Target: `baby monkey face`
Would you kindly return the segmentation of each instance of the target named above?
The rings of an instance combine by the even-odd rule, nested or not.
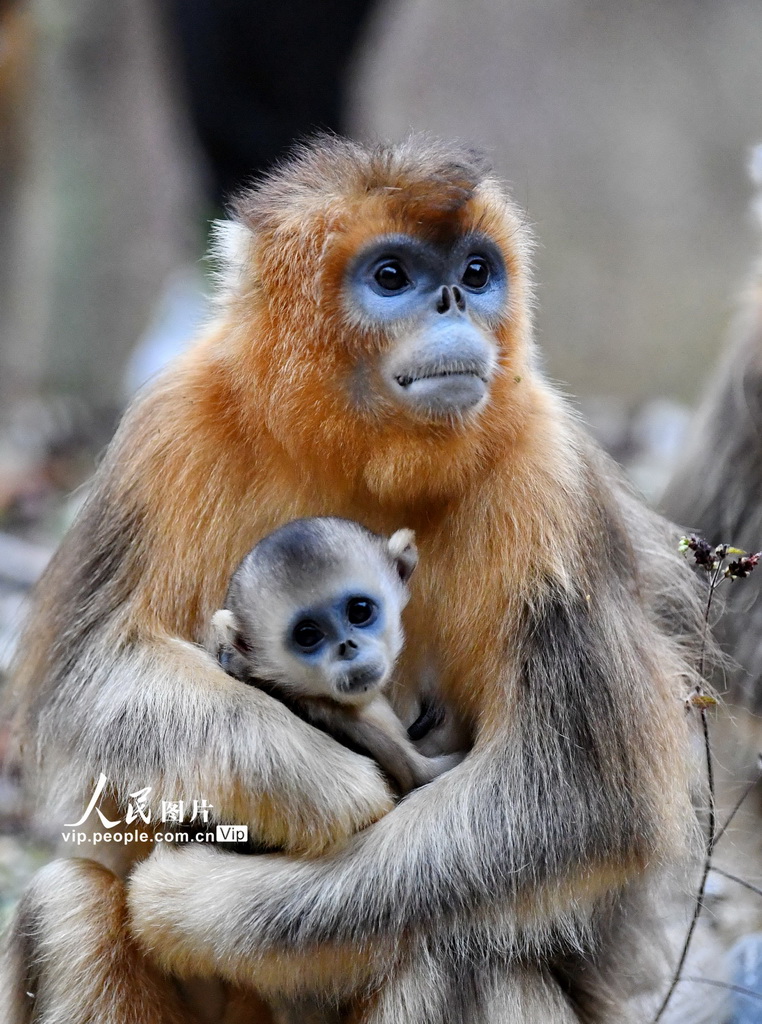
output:
[[[222,646],[235,653],[233,675],[266,681],[296,696],[324,698],[346,704],[364,704],[387,684],[403,644],[401,616],[409,596],[407,582],[418,559],[411,530],[399,530],[388,539],[371,533],[358,524],[334,517],[294,520],[262,539],[242,561],[231,580],[226,608],[215,615],[216,627],[222,630]]]
[[[358,703],[368,699],[386,684],[399,649],[399,605],[377,589],[344,587],[326,596],[323,600],[310,602],[298,609],[289,622],[282,644],[295,660],[292,683],[315,696],[322,695],[344,703]]]
[[[386,685],[402,646],[401,612],[407,600],[407,591],[383,553],[370,549],[360,559],[347,552],[316,573],[311,566],[292,567],[286,580],[271,579],[267,600],[260,603],[250,621],[250,635],[257,638],[252,652],[258,674],[277,683],[293,693],[311,697],[323,697],[346,704],[363,704]]]

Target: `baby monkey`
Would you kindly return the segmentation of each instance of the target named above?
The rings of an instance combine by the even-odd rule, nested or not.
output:
[[[317,517],[294,520],[265,537],[245,556],[231,579],[224,608],[213,615],[213,634],[218,660],[228,673],[277,697],[302,719],[328,733],[344,745],[375,760],[403,796],[462,761],[461,754],[426,757],[416,749],[384,694],[404,641],[400,615],[409,598],[407,583],[418,561],[412,530],[398,530],[387,540],[355,522],[335,517]]]

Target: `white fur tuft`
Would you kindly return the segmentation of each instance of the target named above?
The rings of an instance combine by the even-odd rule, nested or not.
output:
[[[215,301],[218,305],[223,304],[239,292],[245,268],[250,258],[251,231],[240,222],[225,220],[215,220],[212,226],[211,256],[216,266],[216,288]]]

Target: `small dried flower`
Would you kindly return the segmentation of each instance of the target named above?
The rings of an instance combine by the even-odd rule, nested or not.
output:
[[[750,555],[745,555],[729,563],[724,573],[725,577],[731,580],[741,579],[748,577],[753,570],[758,564],[762,556],[762,552],[758,552]]]
[[[709,572],[714,570],[718,564],[718,553],[719,549],[714,548],[708,541],[694,535],[688,537],[683,537],[680,542],[678,549],[682,554],[692,550],[695,563]]]

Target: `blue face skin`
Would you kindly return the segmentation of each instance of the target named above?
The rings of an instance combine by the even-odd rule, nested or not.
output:
[[[385,625],[382,600],[378,597],[356,591],[349,591],[338,595],[330,602],[299,610],[290,624],[286,640],[287,647],[294,655],[312,665],[317,665],[327,670],[333,666],[341,668],[342,685],[347,691],[367,689],[379,680],[386,667],[378,663],[376,641],[384,631]]]
[[[486,402],[499,357],[493,330],[506,315],[508,284],[506,269],[500,251],[487,237],[476,234],[464,236],[450,246],[441,246],[406,235],[391,235],[378,238],[348,268],[345,284],[345,300],[354,318],[369,327],[382,327],[398,339],[392,351],[385,354],[379,366],[381,382],[386,394],[418,417],[429,419],[451,418],[479,408]]]

